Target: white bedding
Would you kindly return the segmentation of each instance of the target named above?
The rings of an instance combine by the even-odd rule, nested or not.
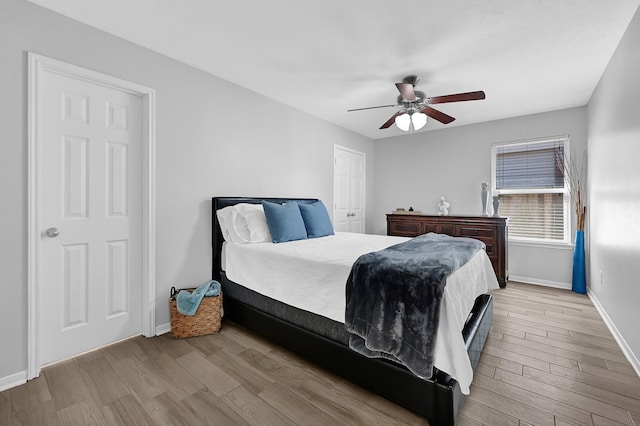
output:
[[[344,323],[345,307],[345,285],[353,263],[362,254],[382,249],[407,240],[409,238],[339,232],[332,236],[274,244],[270,242],[247,244],[223,244],[222,268],[229,279],[259,293],[298,308]],[[468,394],[473,372],[461,332],[465,322],[477,296],[499,287],[489,258],[484,251],[480,251],[466,264],[453,273],[448,279],[442,301],[434,365],[457,380],[464,394]]]

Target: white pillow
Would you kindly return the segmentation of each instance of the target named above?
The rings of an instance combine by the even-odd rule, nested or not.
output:
[[[217,210],[216,215],[217,213],[218,220],[224,240],[228,243],[237,244],[241,244],[244,242],[242,240],[235,230],[233,225],[234,217],[237,216],[237,212],[233,206],[229,206],[222,209]]]
[[[262,205],[256,204],[241,203],[233,206],[229,206],[219,210],[216,212],[224,239],[228,242],[235,244],[253,243],[260,242],[271,242],[272,240],[263,210]]]
[[[248,243],[265,242],[272,242],[272,238],[266,220],[262,204],[255,204],[241,203],[234,206],[238,214],[234,221],[236,232],[240,235],[241,239]]]

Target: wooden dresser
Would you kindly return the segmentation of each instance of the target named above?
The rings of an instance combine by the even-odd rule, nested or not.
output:
[[[505,287],[508,279],[507,237],[508,233],[506,217],[460,216],[444,216],[413,214],[387,214],[387,235],[413,237],[430,232],[440,233],[460,237],[470,237],[483,241],[486,245],[486,250],[494,268],[500,287]]]

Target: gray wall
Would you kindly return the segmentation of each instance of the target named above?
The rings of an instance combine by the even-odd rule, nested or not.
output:
[[[627,352],[632,352],[636,370],[640,373],[640,336],[637,311],[640,300],[640,218],[640,169],[637,164],[640,156],[640,54],[640,12],[637,12],[600,81],[588,105],[589,131],[589,192],[588,236],[590,265],[589,276],[589,290],[593,298],[600,303],[625,343]],[[602,283],[600,276],[601,271],[603,275]]]
[[[406,136],[376,140],[376,206],[371,217],[374,233],[386,233],[386,214],[398,207],[410,207],[428,214],[438,214],[437,205],[441,195],[451,203],[449,214],[478,214],[482,212],[480,197],[481,182],[491,182],[491,145],[495,143],[569,134],[571,148],[580,159],[586,147],[587,136],[586,107],[581,107],[551,112],[415,134]],[[571,280],[572,246],[526,245],[519,243],[509,243],[509,266],[511,278],[529,282],[569,288]]]
[[[0,196],[2,200],[0,271],[2,298],[0,313],[0,380],[26,371],[27,347],[27,72],[26,52],[31,51],[157,89],[157,325],[169,323],[168,300],[170,286],[198,285],[210,278],[210,197],[214,195],[319,197],[330,207],[333,195],[333,147],[335,143],[363,152],[367,155],[367,209],[373,209],[374,146],[371,140],[325,122],[173,60],[21,0],[2,0],[0,11],[0,125],[2,131],[2,154],[0,158]],[[247,111],[252,116],[250,124],[244,123]]]

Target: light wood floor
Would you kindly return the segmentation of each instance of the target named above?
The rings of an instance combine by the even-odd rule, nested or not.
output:
[[[321,425],[426,424],[425,420],[377,396],[363,390],[329,373],[229,322],[225,322],[220,334],[175,341],[167,335],[151,339],[139,337],[45,368],[40,377],[21,386],[0,393],[0,425],[148,424],[223,425]],[[560,290],[527,285],[511,282],[506,289],[495,291],[495,313],[492,331],[483,353],[459,423],[463,425],[640,425],[640,381],[618,347],[587,297]]]

